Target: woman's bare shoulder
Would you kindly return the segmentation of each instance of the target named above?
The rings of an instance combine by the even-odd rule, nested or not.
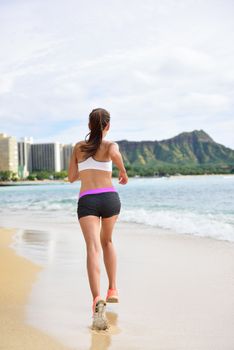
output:
[[[82,145],[85,144],[85,141],[78,141],[76,142],[74,147],[78,148]]]
[[[86,142],[82,141],[77,141],[79,142],[76,142],[73,148],[73,150],[74,150],[77,157],[79,157],[81,153],[82,153],[80,147]]]
[[[119,147],[118,143],[117,143],[114,141],[108,141],[108,146],[107,148],[108,152],[108,153],[111,157],[111,155],[119,152]]]
[[[114,144],[118,145],[119,144],[114,141],[108,140],[107,142],[106,140],[108,148],[109,146]]]

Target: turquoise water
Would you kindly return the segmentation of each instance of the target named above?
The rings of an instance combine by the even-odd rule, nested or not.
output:
[[[113,184],[118,190],[121,201],[121,212],[119,216],[119,221],[140,223],[171,230],[175,232],[215,238],[223,240],[234,241],[234,176],[198,176],[159,178],[130,178],[126,185],[120,185],[117,179],[113,179]],[[15,222],[15,227],[21,225],[25,228],[30,220],[37,224],[47,223],[54,224],[72,223],[77,222],[76,209],[80,183],[76,182],[72,184],[67,183],[43,185],[0,187],[0,225],[7,226]]]

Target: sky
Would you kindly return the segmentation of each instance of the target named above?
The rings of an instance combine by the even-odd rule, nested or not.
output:
[[[234,20],[234,0],[228,0],[85,0],[0,0],[0,131],[17,138],[33,136],[34,142],[49,142],[74,143],[84,139],[88,132],[88,117],[92,109],[100,107],[108,110],[111,116],[110,129],[105,139],[117,141],[122,140],[136,141],[169,139],[182,132],[203,129],[217,142],[234,149]]]

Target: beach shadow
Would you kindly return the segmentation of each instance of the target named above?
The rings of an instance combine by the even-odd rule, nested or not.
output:
[[[106,311],[106,317],[108,321],[110,327],[106,330],[93,330],[90,326],[91,338],[91,345],[89,349],[90,350],[106,350],[110,347],[111,343],[111,337],[114,335],[118,334],[122,331],[121,330],[118,326],[118,314],[114,312],[110,312]]]
[[[32,243],[36,245],[41,245],[45,246],[50,240],[50,233],[47,231],[31,229],[26,229],[22,230],[21,238],[24,242],[26,244],[31,245]]]
[[[55,239],[55,235],[49,231],[41,230],[29,229],[25,229],[20,231],[20,234],[18,238],[18,244],[20,244],[22,240],[21,249],[23,249],[29,247],[31,253],[35,252],[41,256],[39,257],[43,257],[44,263],[48,264],[53,261],[56,255],[57,251],[57,245],[59,244],[57,240]]]

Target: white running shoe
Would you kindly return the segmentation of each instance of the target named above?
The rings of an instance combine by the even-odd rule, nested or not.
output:
[[[93,315],[93,322],[92,327],[93,329],[104,330],[108,328],[109,328],[108,321],[105,314],[106,303],[104,300],[100,299],[101,300],[98,300],[95,306],[94,312]]]

